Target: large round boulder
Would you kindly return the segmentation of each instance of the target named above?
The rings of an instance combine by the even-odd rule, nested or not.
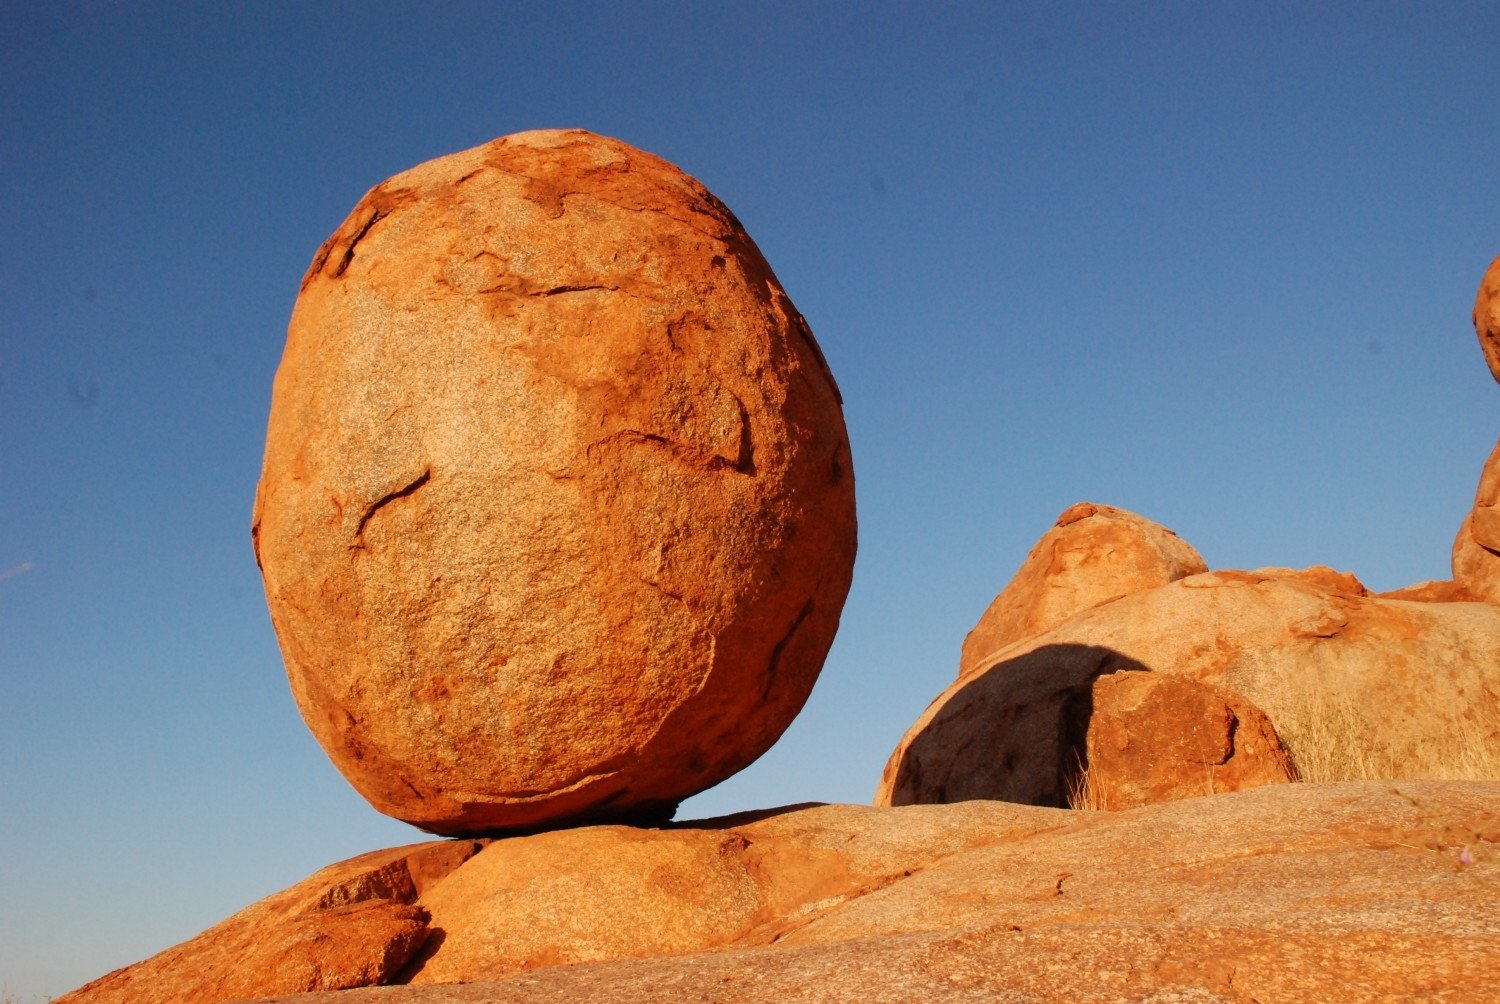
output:
[[[832,643],[856,553],[853,475],[838,390],[807,325],[738,221],[707,189],[672,165],[623,143],[580,131],[537,131],[504,138],[418,166],[372,189],[318,252],[303,282],[275,386],[252,535],[293,692],[306,722],[345,777],[379,810],[439,834],[468,834],[584,821],[669,818],[677,802],[741,770],[770,746],[802,707]]]

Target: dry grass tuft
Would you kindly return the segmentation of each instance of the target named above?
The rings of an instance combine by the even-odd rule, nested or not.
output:
[[[1090,772],[1080,758],[1075,771],[1067,782],[1067,804],[1070,809],[1097,811],[1109,808],[1098,785],[1090,781]]]
[[[1351,780],[1500,780],[1500,697],[1492,696],[1456,715],[1449,730],[1440,738],[1394,737],[1376,726],[1362,710],[1361,704],[1346,692],[1307,684],[1290,705],[1296,709],[1275,724],[1302,782],[1325,782]],[[1102,810],[1113,808],[1106,793],[1092,780],[1086,765],[1080,762],[1067,784],[1067,804],[1071,809]],[[1212,776],[1205,784],[1204,794],[1214,793]]]
[[[1431,779],[1438,780],[1500,780],[1500,701],[1492,700],[1456,715],[1451,728],[1440,740],[1394,737],[1377,729],[1363,712],[1360,704],[1345,692],[1309,687],[1295,703],[1296,712],[1275,723],[1303,781]]]

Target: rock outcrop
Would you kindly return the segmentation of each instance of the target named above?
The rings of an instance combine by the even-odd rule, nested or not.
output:
[[[1474,327],[1487,364],[1496,381],[1500,383],[1500,257],[1496,257],[1491,263],[1482,279],[1476,298],[1473,315]]]
[[[1047,631],[1082,611],[1120,597],[1208,570],[1197,551],[1167,528],[1123,509],[1083,502],[1068,508],[1033,548],[1010,584],[995,598],[963,642],[959,676],[964,677],[982,668],[991,654],[1019,640]]]
[[[1165,673],[1123,671],[1098,677],[1091,689],[1081,771],[1069,799],[1088,808],[1114,810],[1222,791],[1232,791],[1298,779],[1298,774],[1271,721],[1258,707],[1220,687]]]
[[[1375,594],[1378,598],[1424,602],[1468,602],[1476,599],[1453,579],[1424,581],[1393,590]]]
[[[678,802],[742,769],[772,744],[804,704],[834,635],[851,576],[855,545],[853,474],[837,388],[807,325],[736,218],[702,185],[657,157],[584,131],[522,133],[424,164],[374,188],[319,251],[303,282],[276,382],[252,535],[293,692],[306,722],[343,775],[379,810],[437,834],[462,835],[591,821],[669,818]]]
[[[1357,580],[1320,570],[1296,573],[1267,568],[1257,572],[1224,571],[1195,575],[1091,609],[1046,632],[1001,650],[981,669],[955,682],[934,701],[903,738],[886,766],[876,803],[897,805],[988,798],[1042,805],[1064,805],[1087,779],[1090,749],[1100,749],[1108,721],[1126,709],[1127,685],[1109,676],[1150,671],[1216,689],[1183,701],[1156,705],[1160,728],[1138,714],[1130,733],[1163,755],[1133,758],[1137,789],[1179,795],[1220,791],[1273,779],[1280,761],[1262,716],[1289,750],[1294,768],[1307,778],[1335,777],[1346,768],[1361,776],[1439,775],[1461,741],[1482,752],[1500,748],[1487,732],[1500,727],[1500,608],[1488,604],[1412,602],[1371,598]],[[1212,715],[1226,726],[1206,733],[1196,752],[1180,760],[1170,753],[1180,717],[1197,701],[1211,707],[1219,699],[1223,708]],[[1222,748],[1223,762],[1203,764],[1202,752]]]
[[[887,813],[864,806],[816,806],[757,813],[655,830],[626,827],[590,827],[501,840],[422,902],[431,913],[433,928],[446,932],[415,959],[402,979],[416,984],[467,982],[551,966],[625,958],[642,958],[780,941],[827,911],[951,855],[1014,834],[1028,833],[1038,816],[1007,806],[976,802],[966,807],[920,807],[920,813]]]
[[[853,483],[837,391],[807,327],[732,214],[686,174],[619,142],[576,131],[521,134],[418,167],[375,188],[320,251],[304,282],[277,382],[253,534],[298,706],[339,769],[381,810],[442,834],[525,832],[380,850],[329,867],[177,946],[77,989],[58,1004],[314,1004],[332,989],[342,1004],[573,1001],[1391,1000],[1500,1000],[1500,780],[1415,780],[1452,769],[1500,776],[1500,443],[1453,549],[1454,579],[1375,596],[1353,575],[1326,568],[1207,572],[1199,554],[1169,530],[1126,511],[1082,502],[1063,513],[965,641],[960,675],[911,728],[889,760],[874,806],[805,805],[669,825],[676,803],[758,757],[800,709],[834,635],[854,556]],[[1475,329],[1500,380],[1500,258],[1476,301]],[[1385,780],[1283,784],[1356,774]]]
[[[417,901],[483,846],[481,841],[434,841],[428,843],[377,851],[329,866],[297,884],[248,907],[192,939],[137,964],[114,971],[57,1000],[57,1004],[205,1004],[270,994],[336,990],[389,983],[429,939],[429,914]]]
[[[1477,599],[1500,604],[1500,440],[1489,457],[1482,473],[1473,508],[1459,530],[1453,547],[1452,562],[1455,583],[1466,593]]]
[[[398,978],[441,977],[445,984],[344,991],[344,1004],[647,999],[664,1001],[1163,1000],[1421,999],[1481,1002],[1500,992],[1500,784],[1480,782],[1360,782],[1334,785],[1280,785],[1105,814],[986,802],[888,809],[852,806],[809,807],[648,830],[602,827],[496,840],[419,898],[432,917],[425,968]],[[217,996],[174,996],[164,974],[151,1000],[216,1004]],[[647,908],[618,910],[633,890],[648,893]],[[315,1004],[317,995],[273,999]],[[215,964],[233,968],[239,962],[226,953]],[[536,866],[535,882],[513,869]]]

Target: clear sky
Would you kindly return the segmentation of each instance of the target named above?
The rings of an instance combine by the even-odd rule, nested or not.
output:
[[[1500,424],[1500,392],[1485,369],[1468,319],[1479,277],[1500,247],[1500,131],[1494,124],[1500,8],[1492,4],[387,4],[0,4],[0,844],[0,986],[30,1002],[157,951],[331,861],[423,835],[376,813],[338,776],[301,722],[288,692],[247,535],[272,381],[299,278],[318,246],[372,184],[421,161],[527,128],[578,126],[621,138],[676,163],[708,185],[744,222],[810,322],[843,389],[858,486],[861,551],[840,634],[804,715],[761,762],[683,807],[687,817],[807,800],[867,801],[898,737],[955,674],[961,638],[1062,508],[1081,499],[1123,506],[1173,527],[1216,567],[1333,564],[1380,590],[1448,575],[1448,551]]]

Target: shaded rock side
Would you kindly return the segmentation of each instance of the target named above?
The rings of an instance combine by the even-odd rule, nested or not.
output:
[[[476,852],[480,841],[437,841],[373,852],[325,868],[299,883],[256,903],[192,939],[141,962],[110,973],[58,999],[56,1004],[203,1004],[273,994],[336,990],[389,983],[427,939],[429,915],[417,899]]]
[[[1500,257],[1496,257],[1491,263],[1481,281],[1477,295],[1473,315],[1474,327],[1486,362],[1496,381],[1500,383]]]
[[[740,223],[709,191],[672,165],[623,143],[576,130],[522,133],[421,165],[374,188],[320,250],[305,278],[276,380],[252,534],[293,692],[306,722],[343,775],[379,810],[433,832],[460,835],[574,822],[669,818],[678,801],[742,769],[772,744],[803,705],[830,646],[850,580],[855,549],[854,481],[838,391],[813,336]]]
[[[1474,598],[1500,604],[1500,440],[1496,446],[1489,457],[1482,472],[1473,508],[1460,528],[1453,547],[1452,560],[1454,580],[1462,590]]]
[[[1266,716],[1304,779],[1370,776],[1450,776],[1460,751],[1494,762],[1500,749],[1500,701],[1500,610],[1487,604],[1406,602],[1373,598],[1351,579],[1268,569],[1257,572],[1224,571],[1193,576],[1094,608],[1052,630],[1002,650],[981,670],[954,683],[933,702],[903,738],[886,766],[876,804],[909,804],[991,798],[1043,805],[1064,805],[1083,779],[1098,681],[1113,674],[1150,671],[1219,689],[1239,723],[1258,719],[1255,713],[1232,711],[1247,704]],[[1269,758],[1239,782],[1187,762],[1174,790],[1221,790],[1234,783],[1262,782],[1275,769],[1276,753],[1258,745]],[[1173,712],[1155,722],[1149,701],[1130,725],[1130,734],[1148,750],[1167,751],[1176,743]],[[1167,782],[1153,769],[1141,778],[1145,790]],[[1230,759],[1249,752],[1237,743]],[[1106,701],[1112,715],[1125,709]]]
[[[1331,785],[1283,785],[1104,814],[985,803],[878,810],[833,807],[785,813],[748,826],[729,826],[772,857],[772,871],[795,861],[800,846],[887,860],[883,872],[905,857],[908,868],[877,884],[800,908],[799,923],[769,943],[740,940],[703,953],[551,966],[495,978],[470,969],[473,982],[347,991],[337,998],[345,1004],[635,1000],[731,1002],[1157,1000],[1379,1000],[1490,1001],[1500,990],[1500,814],[1500,784],[1477,782],[1362,782]],[[651,855],[554,859],[552,873],[573,872],[581,888],[642,887],[659,864]],[[950,832],[942,853],[922,853],[916,839],[899,847],[889,842],[905,820],[925,834]],[[639,834],[634,839],[675,844],[684,830]],[[529,914],[561,928],[570,921],[543,914],[537,902]],[[276,998],[277,1002],[315,1004],[316,995]],[[658,918],[648,910],[637,923],[650,928]],[[484,922],[504,926],[507,919],[492,912]],[[727,831],[711,825],[704,832],[719,840]],[[555,895],[559,884],[550,880],[539,893]],[[557,899],[559,915],[576,901]]]
[[[992,602],[963,642],[959,676],[967,676],[982,668],[990,655],[1016,641],[1047,631],[1079,612],[1123,596],[1207,570],[1199,553],[1169,529],[1126,510],[1085,502],[1064,510],[1053,527],[1035,545],[1014,578]]]

